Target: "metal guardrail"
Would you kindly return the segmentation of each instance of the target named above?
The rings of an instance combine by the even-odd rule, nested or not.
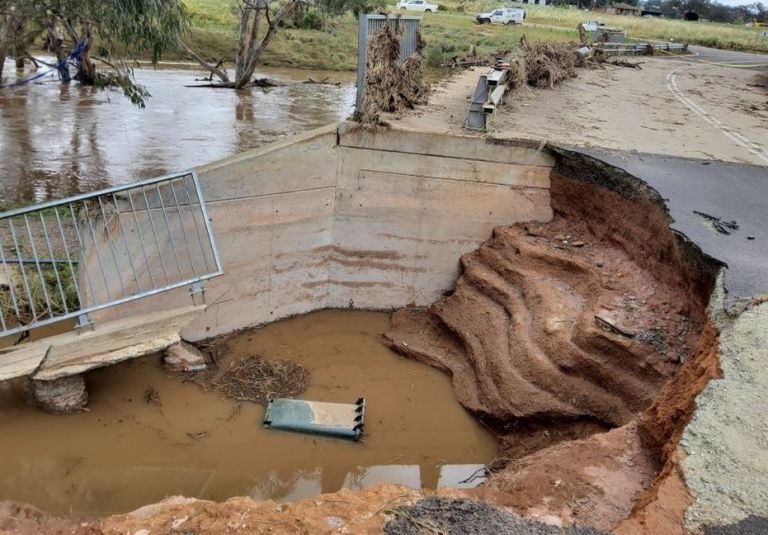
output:
[[[89,313],[187,285],[193,285],[193,291],[201,291],[201,282],[221,274],[222,268],[197,176],[192,172],[162,177],[0,213],[0,336],[21,332],[68,318],[78,318],[80,325],[90,324]]]
[[[595,47],[606,52],[618,55],[644,55],[649,53],[649,49],[656,51],[665,51],[675,53],[684,53],[688,51],[688,43],[656,43],[634,42],[632,43],[601,43]]]

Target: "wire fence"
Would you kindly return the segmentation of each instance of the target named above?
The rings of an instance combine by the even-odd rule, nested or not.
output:
[[[179,287],[198,284],[223,272],[197,177],[193,172],[183,174],[162,177],[11,211],[0,214],[0,336],[21,332],[68,318],[78,317],[81,324],[87,323],[88,313]]]

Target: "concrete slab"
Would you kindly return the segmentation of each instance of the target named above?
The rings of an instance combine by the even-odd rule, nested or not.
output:
[[[81,373],[92,369],[109,365],[158,352],[181,340],[180,330],[205,310],[205,306],[193,306],[180,309],[149,314],[113,321],[102,325],[99,329],[78,335],[74,334],[66,339],[52,344],[48,354],[32,378],[39,380],[53,380],[58,378]]]
[[[51,346],[50,339],[46,339],[16,347],[0,355],[0,381],[3,381],[32,374],[36,370],[47,354]]]
[[[78,334],[74,332],[55,336],[36,342],[24,345],[0,355],[0,381],[31,375],[34,379],[49,380],[81,373],[88,370],[161,351],[180,340],[179,331],[205,310],[203,306],[192,306],[169,311],[141,315],[99,324],[95,330]]]

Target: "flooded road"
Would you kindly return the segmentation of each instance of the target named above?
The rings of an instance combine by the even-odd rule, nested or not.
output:
[[[389,327],[388,314],[345,311],[323,311],[271,324],[262,329],[239,334],[219,363],[224,370],[235,359],[251,355],[292,360],[311,370],[310,387],[299,398],[352,403],[361,395],[367,398],[365,435],[360,443],[265,429],[261,425],[265,408],[253,403],[237,404],[163,372],[158,358],[139,360],[89,373],[86,378],[91,395],[87,412],[66,416],[53,416],[23,404],[17,383],[11,390],[0,382],[0,460],[0,499],[22,500],[52,512],[92,515],[127,511],[175,494],[218,500],[245,494],[257,499],[293,500],[346,487],[357,489],[383,481],[428,488],[459,484],[498,453],[495,440],[456,401],[447,375],[435,369],[398,356],[380,343],[378,335]],[[145,397],[150,388],[156,390],[159,403],[146,403]]]
[[[100,91],[75,84],[64,85],[51,78],[35,83],[0,91],[0,204],[7,207],[22,203],[37,202],[183,170],[271,142],[283,136],[336,122],[349,116],[354,103],[355,89],[351,73],[327,73],[285,69],[260,71],[257,77],[268,77],[289,85],[266,89],[235,90],[185,87],[196,84],[197,69],[150,68],[136,69],[137,80],[148,88],[152,95],[143,110],[134,106],[118,91]],[[18,74],[9,60],[5,67],[6,83],[35,74],[32,68]],[[301,84],[310,77],[317,81],[326,78],[341,85],[319,85]]]

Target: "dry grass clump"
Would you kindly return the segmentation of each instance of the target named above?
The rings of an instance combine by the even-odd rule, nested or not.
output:
[[[265,359],[259,356],[243,358],[233,363],[230,368],[219,377],[213,381],[213,385],[225,396],[238,401],[251,401],[262,404],[266,404],[270,398],[291,397],[303,392],[309,387],[310,372],[302,366],[290,361],[275,359]]]
[[[60,265],[55,269],[51,266],[44,266],[38,271],[35,266],[24,266],[24,277],[20,266],[12,265],[8,267],[10,275],[10,281],[0,286],[0,308],[4,316],[5,323],[10,327],[20,323],[24,325],[50,317],[78,310],[80,305],[74,280],[69,269]],[[18,309],[19,317],[15,316]]]
[[[426,103],[430,85],[426,82],[422,62],[422,54],[425,44],[419,33],[416,52],[400,64],[399,60],[402,26],[398,24],[392,25],[389,19],[381,29],[372,35],[368,44],[366,67],[366,86],[361,110],[358,110],[357,117],[361,123],[380,124],[378,114],[382,112],[395,113],[412,108],[416,105]]]
[[[577,47],[575,44],[550,41],[528,43],[523,36],[521,40],[521,50],[524,60],[527,83],[532,86],[553,88],[559,82],[576,76],[576,67],[581,64],[581,59],[576,51]]]

